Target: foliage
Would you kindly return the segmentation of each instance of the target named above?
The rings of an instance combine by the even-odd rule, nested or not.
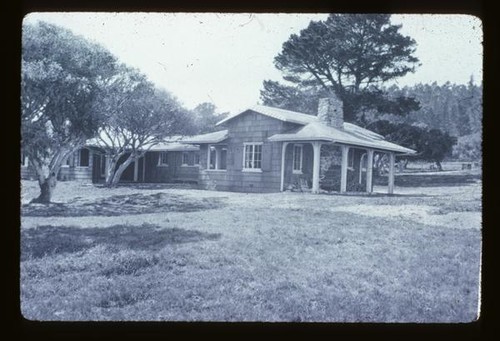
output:
[[[95,134],[102,120],[100,113],[96,106],[96,99],[100,94],[103,84],[113,74],[116,63],[115,58],[101,46],[91,43],[67,30],[42,22],[34,25],[28,24],[23,27],[22,38],[21,97],[21,146],[35,172],[42,192],[36,201],[49,203],[52,191],[55,187],[57,175],[62,164],[67,157],[84,144],[86,140]]]
[[[228,112],[222,113],[218,113],[216,107],[213,103],[205,102],[200,104],[193,109],[195,130],[199,134],[212,132],[217,130],[216,123],[228,116]]]
[[[462,136],[458,138],[457,143],[454,147],[453,152],[453,156],[460,160],[472,161],[470,160],[480,161],[482,158],[482,137],[480,133],[475,133],[468,135]]]
[[[284,79],[292,83],[305,87],[320,87],[327,91],[333,91],[344,103],[344,113],[347,121],[355,121],[355,115],[360,109],[360,96],[364,96],[382,83],[405,75],[409,72],[413,72],[418,60],[413,54],[415,50],[415,41],[409,37],[401,35],[399,31],[401,26],[390,24],[390,15],[382,14],[331,14],[326,21],[312,21],[307,28],[301,31],[299,35],[293,34],[283,45],[281,53],[275,57],[275,66],[284,73]]]
[[[417,151],[416,155],[411,156],[412,159],[417,159],[435,162],[439,170],[442,170],[441,163],[445,157],[451,155],[453,146],[456,142],[456,138],[438,129],[428,129],[424,127],[402,123],[395,124],[385,120],[379,120],[370,125],[370,129],[382,135],[388,140]]]
[[[98,143],[104,147],[108,164],[106,178],[106,184],[111,187],[117,184],[123,172],[131,163],[139,159],[152,147],[163,141],[165,137],[185,133],[192,133],[193,124],[189,115],[180,105],[175,98],[165,91],[157,88],[142,74],[135,70],[123,66],[106,89],[106,93],[101,102],[106,119],[99,129]],[[125,161],[119,165],[121,157],[125,157]]]
[[[405,119],[406,123],[420,122],[425,124],[430,128],[436,128],[458,137],[482,132],[482,84],[476,85],[471,77],[467,85],[446,83],[440,86],[436,83],[428,84],[419,84],[409,87],[408,86],[401,88],[392,86],[385,90],[392,96],[406,96],[413,97],[421,104],[421,108],[410,113]]]

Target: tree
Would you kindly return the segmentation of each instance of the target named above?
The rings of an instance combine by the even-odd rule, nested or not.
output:
[[[227,117],[228,113],[217,113],[217,108],[213,103],[205,102],[200,104],[193,109],[194,119],[194,123],[196,127],[196,133],[208,133],[217,130],[216,123]]]
[[[107,90],[107,94],[102,99],[102,107],[106,117],[105,121],[99,129],[98,140],[99,144],[104,147],[108,164],[106,178],[106,186],[113,187],[118,183],[122,174],[131,163],[136,161],[154,146],[163,141],[165,137],[180,134],[193,132],[193,123],[190,116],[168,92],[158,89],[142,74],[135,70],[122,66],[121,70]],[[125,156],[125,160],[119,165],[119,161]]]
[[[318,102],[321,97],[325,97],[326,95],[325,91],[319,87],[302,87],[299,85],[291,86],[283,85],[278,82],[269,80],[265,80],[263,83],[263,88],[260,92],[261,96],[260,97],[263,104],[266,105],[308,114],[312,115],[316,115],[317,113]]]
[[[33,202],[49,203],[57,182],[57,178],[61,165],[68,156],[84,145],[87,139],[95,135],[102,118],[95,104],[103,83],[113,74],[116,63],[115,59],[110,53],[100,46],[57,26],[41,22],[35,25],[28,24],[23,26],[22,39],[21,88],[21,146],[37,176],[41,193]]]
[[[472,161],[470,160],[479,161],[482,159],[482,137],[480,132],[468,135],[462,136],[457,139],[457,143],[453,149],[453,156],[459,160],[463,160]]]
[[[395,124],[385,120],[380,120],[375,122],[369,127],[376,132],[382,135],[388,140],[392,141],[406,147],[416,150],[417,154],[411,156],[412,159],[417,159],[424,160],[436,163],[437,168],[441,171],[442,167],[441,163],[445,157],[451,154],[453,146],[456,142],[456,138],[438,129],[431,129],[421,126],[402,123]]]
[[[379,84],[405,75],[409,72],[413,72],[418,59],[412,55],[415,50],[415,41],[409,37],[404,36],[399,33],[400,26],[390,24],[390,15],[382,14],[331,14],[326,21],[312,21],[307,28],[301,31],[299,35],[292,35],[283,45],[281,53],[275,58],[275,66],[284,73],[284,79],[295,84],[305,87],[312,86],[321,87],[325,90],[334,92],[344,103],[344,114],[347,121],[356,121],[355,116],[359,109],[359,97],[376,89]]]

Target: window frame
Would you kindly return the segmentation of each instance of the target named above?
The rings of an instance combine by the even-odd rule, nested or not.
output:
[[[213,172],[223,172],[227,171],[227,160],[228,146],[225,144],[208,144],[207,151],[207,166],[206,171]],[[224,168],[220,168],[222,150],[226,150],[226,167]],[[214,168],[209,168],[213,160]],[[214,156],[212,159],[212,150],[214,152]]]
[[[244,143],[243,144],[243,158],[242,171],[245,172],[262,172],[262,162],[263,146],[263,142],[246,142]],[[255,146],[260,146],[260,160],[258,160],[260,164],[258,168],[253,166],[256,161],[255,158],[256,153],[255,150]],[[245,167],[246,164],[247,146],[251,146],[251,157],[250,164],[254,167]]]
[[[303,149],[303,144],[294,144],[293,146],[292,165],[292,173],[295,174],[303,174],[303,154],[304,156]],[[300,149],[299,169],[297,169],[295,168],[296,162],[296,148]]]
[[[157,167],[168,167],[168,151],[160,151]],[[165,157],[165,160],[163,160],[163,157]],[[162,161],[166,161],[165,163]]]
[[[193,165],[195,166],[199,166],[200,164],[200,153],[201,152],[197,151],[195,153],[194,151],[193,161]]]
[[[189,152],[185,151],[182,152],[181,161],[181,166],[184,167],[191,166],[189,165],[190,157]]]
[[[227,170],[227,162],[228,148],[226,147],[221,147],[219,153],[219,165],[221,167],[216,169],[220,170],[224,170],[223,171]],[[222,159],[223,161],[222,155],[225,150],[225,160],[224,158],[225,163],[225,167],[223,169],[222,166]]]

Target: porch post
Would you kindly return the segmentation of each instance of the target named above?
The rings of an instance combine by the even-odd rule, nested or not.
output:
[[[388,194],[393,194],[394,192],[394,175],[395,159],[395,155],[392,151],[390,154],[389,152],[389,169],[388,188]]]
[[[138,181],[138,160],[137,158],[134,162],[134,170],[133,181],[136,182]]]
[[[211,145],[209,144],[207,144],[207,168],[205,169],[210,170],[210,166],[211,160],[210,161],[211,151],[210,149]]]
[[[344,194],[347,190],[347,172],[348,160],[349,146],[343,145],[341,145],[342,156],[341,165],[341,181],[340,192]]]
[[[313,149],[313,168],[312,189],[312,193],[319,193],[319,188],[320,166],[320,157],[321,143],[319,142],[314,142],[312,143]]]
[[[368,149],[367,152],[367,167],[366,186],[366,192],[368,193],[372,193],[372,187],[373,167],[373,158],[374,152],[372,149]]]
[[[284,191],[284,185],[285,167],[285,156],[286,148],[289,143],[290,142],[283,142],[282,146],[281,163],[281,176],[280,191]]]

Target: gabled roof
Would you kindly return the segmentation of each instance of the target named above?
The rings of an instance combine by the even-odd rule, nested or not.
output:
[[[194,136],[185,138],[180,141],[183,143],[198,144],[217,143],[221,142],[226,139],[227,139],[228,135],[228,130],[222,130],[220,131],[204,134]]]
[[[217,123],[219,125],[247,112],[251,111],[286,122],[290,122],[302,125],[304,126],[291,132],[270,136],[269,141],[311,141],[318,140],[322,141],[335,142],[352,145],[390,151],[407,154],[412,154],[416,152],[411,149],[403,147],[385,140],[383,136],[372,131],[347,122],[343,122],[343,129],[337,129],[329,126],[321,122],[317,116],[309,115],[288,110],[260,105],[256,105],[248,109],[235,115],[228,117]]]
[[[306,125],[305,124],[313,122],[317,120],[316,116],[300,113],[283,109],[271,107],[260,105],[255,105],[248,109],[235,115],[230,116],[218,122],[216,125],[219,125],[245,113],[250,110],[261,114],[270,117],[286,122],[289,122]]]

